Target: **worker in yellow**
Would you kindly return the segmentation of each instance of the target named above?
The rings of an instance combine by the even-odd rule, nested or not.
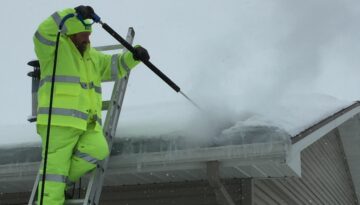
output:
[[[105,138],[102,133],[101,118],[102,99],[101,94],[101,81],[123,77],[142,60],[149,60],[148,52],[140,46],[135,46],[134,55],[129,52],[112,55],[103,54],[90,46],[91,25],[89,19],[83,20],[76,18],[77,9],[70,8],[54,13],[40,24],[33,38],[35,51],[40,63],[41,76],[38,97],[37,130],[42,139],[42,157],[44,158],[49,112],[49,103],[55,54],[56,38],[62,18],[69,14],[75,14],[75,16],[66,20],[61,30],[61,34],[58,42],[57,67],[54,84],[54,91],[47,160],[43,205],[63,205],[65,200],[64,193],[67,182],[75,182],[83,175],[96,167],[97,163],[109,155],[109,149]],[[42,180],[39,184],[38,194],[40,192]]]

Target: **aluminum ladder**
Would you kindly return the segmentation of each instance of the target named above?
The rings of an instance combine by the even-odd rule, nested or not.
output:
[[[130,73],[122,79],[114,79],[111,81],[115,81],[110,101],[103,101],[102,110],[107,110],[107,112],[103,128],[103,132],[108,144],[110,150],[112,149],[113,139],[115,135],[118,122]],[[65,205],[98,205],[103,185],[105,172],[107,168],[110,156],[98,163],[96,168],[91,173],[86,191],[85,198],[79,199],[71,199],[65,201]],[[27,64],[34,68],[34,71],[28,73],[28,76],[32,77],[32,114],[27,120],[31,122],[36,122],[37,97],[37,93],[39,85],[40,71],[38,61],[32,61]],[[37,191],[40,178],[40,174],[38,173],[31,193],[28,205],[33,205],[37,204],[36,200],[37,196]],[[94,47],[100,51],[105,51],[121,49],[125,52],[127,50],[121,45],[112,45],[108,46]],[[129,44],[132,44],[135,33],[133,28],[129,27],[126,40]]]

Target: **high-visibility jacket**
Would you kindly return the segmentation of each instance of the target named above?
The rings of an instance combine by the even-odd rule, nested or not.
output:
[[[102,106],[101,81],[124,77],[132,68],[136,66],[139,62],[134,60],[130,52],[126,52],[121,54],[109,55],[99,52],[89,46],[82,56],[69,37],[69,34],[72,34],[87,31],[92,31],[87,28],[74,16],[66,22],[60,36],[57,60],[57,66],[55,80],[51,126],[52,125],[74,127],[85,131],[89,120],[97,121],[95,130],[101,130],[101,112]],[[74,13],[75,9],[67,9],[60,12],[56,12],[40,24],[33,38],[36,54],[40,63],[41,78],[38,93],[38,107],[37,124],[42,125],[47,125],[50,99],[51,82],[53,69],[56,38],[59,23],[64,16],[70,13]]]

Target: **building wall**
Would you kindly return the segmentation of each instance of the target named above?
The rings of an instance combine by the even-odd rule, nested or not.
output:
[[[160,184],[154,184],[138,186],[139,185],[133,185],[117,187],[105,187],[102,194],[100,204],[111,205],[187,205],[216,205],[218,204],[213,190],[207,181],[199,181],[193,182],[172,183]],[[246,190],[242,189],[242,183],[246,180],[235,179],[237,180],[225,180],[226,188],[236,204],[243,204],[244,199],[242,196]]]
[[[347,163],[348,161],[350,171],[357,195],[358,199],[360,199],[360,151],[359,153],[360,147],[360,115],[358,114],[346,123],[345,123],[338,128],[343,144],[345,148],[344,150],[346,155]]]
[[[208,181],[190,181],[192,182],[170,183],[139,185],[132,185],[112,187],[104,187],[102,191],[100,202],[101,205],[181,205],[218,205],[213,188],[209,185]],[[250,204],[246,202],[252,197],[249,197],[249,179],[228,179],[223,182],[236,205]],[[0,194],[0,205],[20,205],[27,204],[30,197],[30,193],[12,193],[10,194]],[[86,193],[82,192],[81,197],[82,199]],[[75,190],[75,196],[78,197],[78,192]]]
[[[342,143],[339,136],[339,132],[336,129],[305,149],[301,154],[302,178],[266,179],[258,179],[254,180],[254,205],[267,204],[344,204],[348,205],[357,203],[351,179],[343,149]]]

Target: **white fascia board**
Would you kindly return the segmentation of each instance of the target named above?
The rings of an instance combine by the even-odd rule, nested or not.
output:
[[[221,172],[223,178],[237,178],[252,177],[256,178],[273,177],[295,176],[286,163],[286,156],[288,152],[289,145],[289,141],[278,141],[280,142],[249,144],[243,145],[232,145],[217,147],[213,147],[165,152],[120,155],[111,157],[108,168],[106,172],[108,185],[137,184],[156,183],[165,182],[191,180],[199,180],[206,179],[206,162],[211,161],[219,161]],[[23,163],[3,165],[0,166],[0,184],[5,185],[0,187],[0,191],[5,192],[10,192],[28,189],[32,186],[39,167],[39,162],[34,163]],[[10,185],[14,187],[10,190]]]
[[[286,163],[287,161],[287,165],[295,172],[298,177],[301,177],[301,156],[300,152],[296,152],[294,151],[290,148],[291,151],[288,153]]]
[[[121,174],[125,174],[135,172],[139,173],[144,172],[169,171],[203,169],[206,167],[206,162],[211,161],[219,161],[222,167],[243,166],[269,163],[267,162],[276,163],[286,163],[286,154],[288,151],[288,142],[274,142],[272,143],[262,143],[242,145],[234,145],[186,150],[180,150],[168,152],[161,152],[141,154],[125,154],[111,157],[109,165],[109,172],[113,171]]]

